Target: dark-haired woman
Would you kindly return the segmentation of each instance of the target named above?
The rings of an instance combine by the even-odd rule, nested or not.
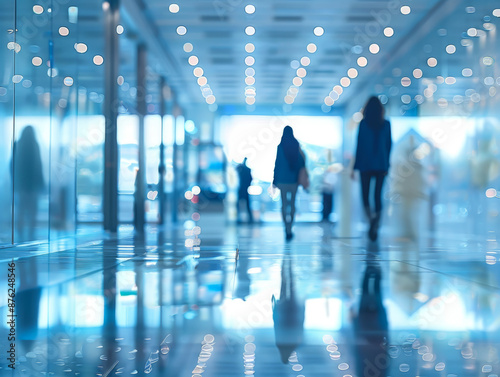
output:
[[[369,233],[368,231],[369,238],[373,241],[377,240],[382,208],[382,189],[384,181],[389,169],[389,161],[392,144],[391,129],[390,122],[385,119],[385,113],[384,108],[378,97],[371,97],[366,104],[363,111],[363,119],[359,126],[356,155],[354,170],[359,170],[361,180],[362,198],[365,212],[370,223]],[[371,182],[375,180],[374,201],[375,207],[373,211],[369,199]]]
[[[286,238],[288,241],[293,237],[292,228],[295,212],[295,200],[298,187],[300,170],[305,167],[305,158],[297,140],[294,136],[291,126],[286,126],[280,143],[277,149],[277,154],[275,163],[273,184],[279,188],[281,192],[282,206],[282,216],[285,224]]]

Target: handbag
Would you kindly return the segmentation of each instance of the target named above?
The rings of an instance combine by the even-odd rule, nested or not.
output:
[[[301,168],[299,172],[298,183],[306,190],[308,190],[310,185],[309,176],[306,168],[304,167],[302,168]]]

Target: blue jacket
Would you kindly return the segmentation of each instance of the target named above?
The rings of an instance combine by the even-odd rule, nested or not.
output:
[[[274,177],[273,184],[297,184],[300,170],[305,166],[305,159],[302,151],[300,149],[298,156],[299,160],[297,164],[295,170],[291,168],[282,149],[278,147],[277,154],[275,164],[274,173]]]
[[[362,120],[359,126],[355,165],[354,164],[354,169],[363,172],[373,171],[374,172],[387,172],[389,169],[389,161],[392,144],[391,127],[389,121],[385,120],[384,125],[380,128],[376,129],[369,126],[366,121]]]

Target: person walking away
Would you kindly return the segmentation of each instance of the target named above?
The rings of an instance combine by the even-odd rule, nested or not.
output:
[[[382,190],[384,181],[389,169],[389,162],[392,145],[391,126],[389,121],[384,118],[385,111],[383,106],[378,97],[373,96],[369,99],[364,108],[363,113],[363,120],[360,122],[358,134],[354,170],[358,170],[360,174],[361,187],[364,210],[370,224],[368,235],[373,242],[378,238],[378,231],[381,217],[382,207]],[[371,206],[369,198],[371,182],[375,180],[374,202],[375,206],[374,211]]]
[[[248,191],[252,181],[251,169],[248,166],[246,157],[243,162],[237,166],[237,171],[239,179],[238,198],[237,209],[238,207],[238,216],[240,213],[240,202],[244,200],[248,214],[248,222],[251,223],[254,221],[251,206],[250,197]]]
[[[286,240],[291,240],[293,237],[292,229],[295,213],[295,200],[299,182],[299,176],[302,169],[305,169],[305,157],[296,138],[294,137],[293,130],[289,125],[284,128],[282,139],[278,146],[275,163],[273,184],[280,189],[282,202],[282,216],[285,226]]]
[[[322,217],[322,221],[326,222],[329,221],[329,217],[333,209],[334,192],[337,179],[337,177],[331,166],[326,169],[323,177],[322,188],[323,204]]]

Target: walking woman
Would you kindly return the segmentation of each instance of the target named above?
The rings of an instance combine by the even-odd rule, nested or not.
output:
[[[382,104],[378,98],[374,96],[369,99],[364,108],[363,113],[363,119],[359,126],[356,155],[354,170],[359,170],[361,181],[362,198],[365,212],[370,224],[368,235],[373,242],[378,238],[378,230],[381,216],[382,206],[382,190],[384,181],[389,169],[389,161],[392,144],[391,129],[390,122],[384,118],[385,112]],[[373,212],[369,199],[370,187],[373,180],[375,181],[374,200],[375,207]]]
[[[277,154],[275,164],[273,185],[277,186],[281,191],[282,207],[282,215],[285,225],[286,239],[290,241],[293,237],[292,228],[295,212],[295,200],[299,182],[299,176],[302,169],[305,168],[305,158],[297,140],[294,136],[292,128],[289,125],[284,128],[282,139],[277,149]]]

